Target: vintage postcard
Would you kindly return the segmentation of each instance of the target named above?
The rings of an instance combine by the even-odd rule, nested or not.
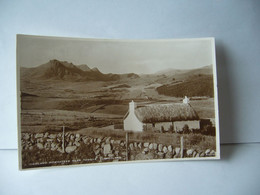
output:
[[[57,166],[91,164],[133,162],[156,160],[162,161],[220,159],[217,82],[214,38],[153,40],[115,40],[51,37],[23,35],[17,35],[17,72],[19,161],[20,169],[24,169]]]

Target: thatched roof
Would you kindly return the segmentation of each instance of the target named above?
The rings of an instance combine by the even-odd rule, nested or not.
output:
[[[160,122],[181,121],[194,120],[198,120],[199,118],[197,114],[193,108],[188,104],[178,103],[174,103],[176,104],[162,104],[146,106],[144,107],[136,108],[135,113],[138,119],[142,122],[147,123]]]

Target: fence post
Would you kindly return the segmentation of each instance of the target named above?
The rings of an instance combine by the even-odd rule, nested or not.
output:
[[[180,150],[181,156],[181,158],[183,158],[183,154],[184,146],[183,140],[183,136],[181,136],[180,141],[181,147],[180,145],[181,149],[181,152]]]
[[[126,132],[126,161],[128,161],[128,140],[129,142],[128,132]]]
[[[63,128],[62,139],[62,148],[63,154],[65,151],[65,139],[64,141],[65,137],[65,127],[63,124]]]

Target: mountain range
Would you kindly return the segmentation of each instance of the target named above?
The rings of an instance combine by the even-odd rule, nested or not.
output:
[[[66,61],[60,61],[55,59],[36,67],[30,68],[21,67],[21,73],[20,71],[21,77],[22,78],[27,78],[38,79],[47,80],[45,79],[52,80],[57,80],[78,81],[91,81],[89,80],[98,81],[111,81],[118,80],[122,77],[128,77],[133,78],[140,77],[137,75],[132,73],[128,74],[124,74],[120,75],[116,74],[104,74],[100,72],[98,68],[89,68],[86,64],[78,65],[77,66],[73,64]]]
[[[90,68],[87,64],[75,65],[72,63],[65,61],[61,61],[54,59],[46,63],[33,68],[29,68],[21,67],[20,72],[21,78],[24,79],[50,80],[78,81],[116,81],[122,79],[126,80],[133,79],[137,79],[143,76],[134,73],[122,74],[111,74],[113,73],[105,74],[100,72],[98,68]],[[213,73],[212,69],[212,65],[206,66],[200,68],[187,70],[171,69],[163,70],[151,75],[153,79],[158,79],[158,75],[163,77],[160,79],[163,83],[167,83],[170,80],[178,80],[182,81],[187,79],[195,75],[212,75]]]

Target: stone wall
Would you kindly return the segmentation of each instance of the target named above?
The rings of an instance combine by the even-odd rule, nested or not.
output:
[[[34,134],[30,133],[22,133],[22,138],[21,142],[22,148],[22,153],[25,154],[31,151],[40,151],[41,155],[45,155],[49,153],[45,153],[49,151],[56,153],[62,153],[64,158],[66,154],[76,159],[85,158],[84,155],[89,156],[84,160],[81,159],[80,163],[98,162],[125,161],[128,157],[128,160],[137,160],[160,159],[180,158],[182,153],[180,147],[173,147],[173,145],[167,145],[158,143],[140,142],[128,142],[128,154],[127,156],[126,144],[126,140],[120,140],[114,139],[110,137],[92,137],[84,135],[71,133],[65,133],[64,140],[64,150],[63,147],[63,138],[62,133],[50,133],[38,133]],[[189,148],[185,148],[183,151],[183,158],[206,157],[215,156],[215,151],[208,149],[204,151],[200,151]],[[61,159],[52,159],[55,160],[63,160]]]

